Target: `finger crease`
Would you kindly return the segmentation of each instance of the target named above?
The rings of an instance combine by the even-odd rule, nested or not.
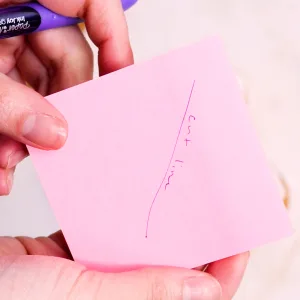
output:
[[[79,8],[78,13],[78,17],[82,19],[86,19],[86,16],[91,6],[91,1],[83,1],[83,3],[81,7]]]
[[[19,242],[23,249],[25,250],[26,254],[24,255],[31,255],[30,251],[22,241],[22,240],[17,237],[15,237],[15,240]]]
[[[81,271],[80,272],[77,277],[73,283],[67,296],[66,299],[71,299],[77,285],[79,281],[83,275],[83,274],[87,272],[87,270],[85,269]]]

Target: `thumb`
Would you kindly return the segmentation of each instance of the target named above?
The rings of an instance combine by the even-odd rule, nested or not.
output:
[[[5,75],[0,74],[0,133],[10,137],[15,140],[28,145],[48,150],[53,149],[57,149],[63,146],[67,137],[67,124],[62,115],[44,98],[36,92],[26,86],[14,81]]]
[[[115,274],[106,274],[94,271],[85,270],[85,267],[71,261],[53,257],[33,256],[5,256],[0,258],[0,291],[3,299],[20,300],[26,299],[37,300],[43,299],[58,300],[63,299],[68,300],[72,299],[81,300],[146,300],[150,299],[171,300],[221,300],[221,288],[216,279],[206,273],[190,270],[171,268],[159,268],[143,269],[138,271]]]

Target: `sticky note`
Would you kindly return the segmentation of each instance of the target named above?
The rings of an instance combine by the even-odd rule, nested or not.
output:
[[[291,227],[277,186],[269,169],[264,152],[258,139],[237,81],[221,41],[216,38],[208,38],[194,45],[176,50],[146,62],[131,66],[100,78],[50,96],[48,100],[63,113],[69,125],[69,136],[66,144],[61,150],[47,152],[30,148],[30,154],[43,187],[75,260],[97,270],[122,271],[147,266],[170,266],[191,268],[246,251],[287,236],[291,233]]]

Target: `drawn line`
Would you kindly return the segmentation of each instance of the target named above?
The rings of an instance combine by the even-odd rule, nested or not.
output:
[[[167,169],[163,178],[154,197],[149,210],[148,215],[147,221],[145,238],[148,238],[148,233],[150,220],[152,211],[158,195],[168,174],[169,170],[173,160],[176,149],[179,139],[182,129],[187,113],[189,107],[193,92],[195,84],[195,80],[194,79],[193,84],[190,93],[188,101],[184,115],[181,123],[177,137],[172,153]]]
[[[168,181],[165,186],[165,190],[166,190],[168,185],[170,185],[170,180],[173,175],[174,175],[174,171],[172,171],[170,176],[168,177]]]

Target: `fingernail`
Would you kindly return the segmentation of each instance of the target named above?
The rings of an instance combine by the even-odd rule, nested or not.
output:
[[[203,276],[193,277],[189,278],[184,281],[183,292],[183,300],[220,300],[222,295],[221,288],[221,287],[217,280],[212,277],[211,278],[208,274]]]
[[[7,175],[7,185],[8,195],[11,192],[13,184],[14,178],[14,174],[13,170],[9,170],[9,171]]]
[[[27,155],[25,151],[23,150],[18,150],[20,151],[13,152],[13,153],[9,155],[8,160],[7,167],[5,168],[10,169],[14,167],[24,159]]]
[[[32,114],[27,117],[24,122],[22,128],[22,133],[23,137],[32,143],[36,144],[36,145],[46,149],[58,149],[63,146],[65,142],[67,137],[67,133],[66,124],[61,120],[57,118],[43,114]]]

